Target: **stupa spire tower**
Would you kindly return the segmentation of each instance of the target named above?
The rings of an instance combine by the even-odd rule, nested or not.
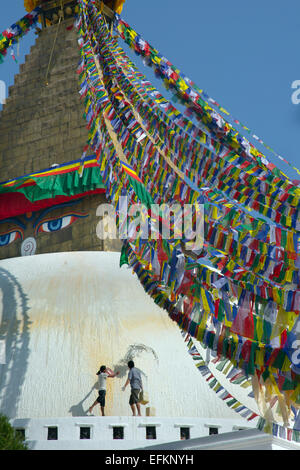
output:
[[[28,11],[30,11],[35,7],[39,6],[41,10],[40,18],[43,29],[59,22],[60,19],[66,20],[67,19],[73,17],[78,13],[79,9],[77,0],[25,0],[24,4]],[[112,19],[114,11],[120,12],[121,5],[124,3],[124,0],[96,0],[95,4],[99,8],[108,19]]]
[[[40,25],[36,30],[37,38],[15,78],[14,84],[9,89],[9,94],[0,116],[0,169],[1,181],[5,182],[50,170],[44,174],[43,186],[48,188],[40,201],[31,203],[23,194],[3,194],[0,206],[0,259],[29,254],[46,253],[56,251],[114,249],[114,242],[99,240],[95,229],[100,218],[95,216],[97,208],[101,202],[105,202],[104,188],[97,173],[97,163],[92,151],[87,147],[88,133],[84,116],[84,104],[80,97],[77,69],[80,56],[74,22],[78,7],[77,1],[58,0],[38,2],[28,7],[41,6]],[[56,208],[55,215],[57,222],[43,228],[43,233],[34,227],[35,219],[39,214],[41,209],[48,209],[52,206]],[[52,173],[56,168],[59,175],[61,188],[58,194],[55,193]],[[22,245],[28,238],[35,240],[34,247],[27,251]],[[80,162],[85,151],[87,158],[91,157],[85,164],[83,175]],[[69,204],[71,198],[74,215],[61,204]],[[64,217],[76,217],[67,227]],[[21,218],[22,231],[16,225],[15,217]],[[8,238],[12,232],[17,235],[13,242]],[[85,222],[89,216],[89,225]]]

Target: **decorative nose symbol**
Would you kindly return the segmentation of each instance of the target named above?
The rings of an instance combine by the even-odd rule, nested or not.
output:
[[[37,245],[36,246],[36,241],[34,238],[30,237],[28,237],[22,242],[21,249],[21,256],[31,256],[35,254]]]

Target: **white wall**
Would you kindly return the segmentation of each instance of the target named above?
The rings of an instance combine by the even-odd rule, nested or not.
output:
[[[157,445],[180,440],[180,427],[190,427],[190,439],[193,439],[204,436],[209,436],[209,427],[217,427],[219,434],[235,431],[239,428],[244,429],[245,423],[243,419],[233,422],[229,419],[208,419],[188,417],[184,418],[134,417],[110,417],[49,418],[47,419],[13,420],[11,422],[16,429],[25,428],[25,437],[31,449],[38,450],[49,449],[53,450],[58,449],[134,449],[153,444]],[[113,426],[120,426],[124,427],[124,440],[113,440]],[[47,441],[48,427],[54,426],[58,428],[58,441]],[[146,440],[146,426],[156,426],[156,440]],[[80,426],[91,428],[91,439],[80,440]],[[246,427],[250,429],[255,426],[253,423],[247,423]]]

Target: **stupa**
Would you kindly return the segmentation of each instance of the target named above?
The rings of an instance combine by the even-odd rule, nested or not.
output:
[[[119,268],[121,240],[109,238],[100,239],[97,227],[103,215],[99,207],[106,203],[105,186],[99,177],[97,157],[87,145],[89,137],[76,71],[80,57],[74,19],[77,9],[76,0],[34,2],[40,6],[40,25],[35,43],[16,77],[0,116],[0,171],[2,182],[12,189],[0,194],[0,306],[2,357],[0,368],[0,412],[8,416],[34,449],[63,448],[141,448],[149,436],[161,443],[256,427],[259,412],[253,397],[246,388],[234,386],[212,366],[212,376],[241,399],[244,417],[216,394],[206,376],[199,373],[180,328],[146,294],[135,275],[125,267]],[[149,396],[149,403],[143,407],[143,417],[131,418],[127,395],[120,388],[126,380],[128,359],[133,359],[141,371]],[[87,410],[97,395],[96,372],[102,363],[120,371],[120,376],[109,383],[107,398],[107,416],[100,419],[100,410],[90,417]],[[94,2],[110,22],[115,11],[121,12],[123,2]],[[115,437],[114,429],[123,429],[121,437]],[[204,357],[206,352],[194,341]]]

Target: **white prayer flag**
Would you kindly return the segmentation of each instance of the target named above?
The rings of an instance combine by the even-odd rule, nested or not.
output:
[[[6,363],[5,344],[5,340],[0,340],[0,364],[4,364]]]

